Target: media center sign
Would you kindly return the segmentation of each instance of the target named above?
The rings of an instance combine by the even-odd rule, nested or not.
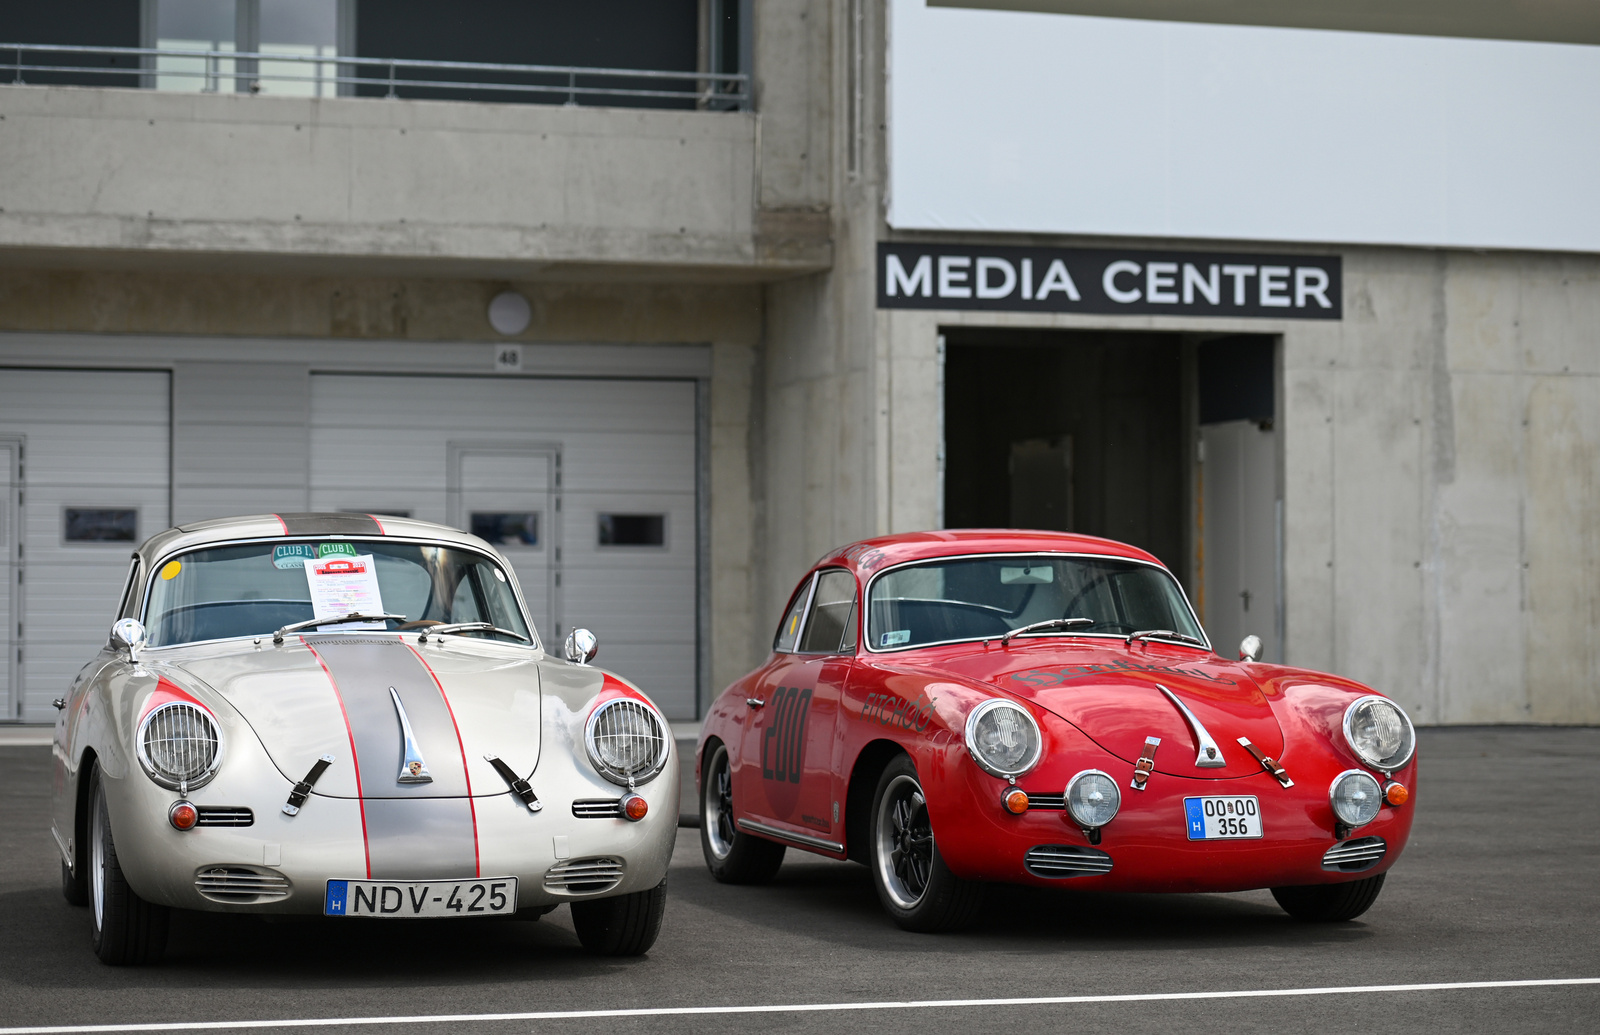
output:
[[[1341,259],[1337,256],[1112,250],[880,243],[877,250],[877,303],[880,308],[1110,314],[1217,316],[1339,320],[1342,313]]]

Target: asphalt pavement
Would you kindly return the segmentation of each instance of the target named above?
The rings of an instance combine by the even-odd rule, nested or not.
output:
[[[335,1020],[330,1026],[287,1031],[632,1033],[771,1030],[786,1032],[1146,1031],[1591,1032],[1600,1026],[1600,984],[1509,984],[1600,976],[1600,728],[1457,728],[1420,731],[1422,770],[1413,840],[1374,907],[1355,923],[1307,926],[1288,919],[1265,891],[1227,895],[1115,895],[995,888],[983,925],[967,934],[928,936],[901,932],[881,913],[865,868],[791,852],[775,882],[765,887],[724,887],[708,878],[694,829],[680,829],[663,936],[644,959],[598,959],[582,953],[564,908],[536,923],[436,921],[394,924],[313,919],[276,922],[185,913],[175,917],[167,961],[154,968],[102,967],[89,950],[89,913],[61,900],[56,852],[48,832],[49,750],[0,745],[0,1033],[31,1026],[175,1024],[178,1031],[219,1022]],[[1396,990],[1396,986],[1480,983],[1492,986]],[[614,1010],[686,1011],[618,1017],[593,1014]],[[723,1007],[781,1007],[763,1012],[704,1012]],[[993,1002],[1077,996],[1078,1002]],[[880,1005],[935,1000],[936,1006]]]

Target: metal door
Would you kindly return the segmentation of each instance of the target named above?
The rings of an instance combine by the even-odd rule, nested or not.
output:
[[[450,443],[448,450],[448,494],[453,524],[494,544],[511,564],[546,650],[559,654],[564,632],[560,610],[560,533],[559,508],[560,451],[552,445],[537,444],[493,443]]]
[[[1201,426],[1202,486],[1202,620],[1217,652],[1225,657],[1235,658],[1240,640],[1249,633],[1261,637],[1264,660],[1281,660],[1282,605],[1278,574],[1281,545],[1279,533],[1275,430],[1256,421],[1240,420]]]

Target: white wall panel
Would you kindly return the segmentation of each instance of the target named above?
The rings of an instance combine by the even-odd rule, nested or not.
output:
[[[21,508],[24,580],[17,596],[22,624],[22,719],[42,723],[55,717],[49,702],[67,690],[74,674],[105,642],[135,543],[64,542],[64,507],[137,507],[139,541],[169,526],[170,380],[166,372],[0,369],[0,436],[25,440],[24,504]]]
[[[420,519],[456,523],[449,496],[451,449],[488,446],[555,447],[561,458],[560,514],[542,514],[540,557],[548,545],[561,548],[561,560],[549,569],[560,579],[551,596],[555,617],[539,630],[548,647],[558,650],[564,635],[579,623],[595,630],[601,641],[601,664],[635,680],[674,718],[693,718],[696,707],[696,401],[693,381],[325,375],[311,377],[311,508],[320,510],[383,507],[407,510]],[[544,487],[519,484],[516,459],[477,452],[459,474],[461,496],[495,510],[532,506],[523,497]],[[667,543],[661,547],[610,547],[597,544],[599,512],[666,515]],[[519,579],[536,613],[545,588],[518,565]]]
[[[1600,251],[1600,195],[1593,188],[1600,150],[1600,47],[1133,20],[923,6],[923,0],[893,0],[890,69],[890,225],[906,229],[969,230]]]

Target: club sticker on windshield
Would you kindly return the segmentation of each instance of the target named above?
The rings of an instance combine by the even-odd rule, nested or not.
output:
[[[317,559],[315,547],[309,544],[288,544],[276,546],[274,550],[273,561],[275,567],[279,569],[296,569],[302,567],[305,561]]]
[[[882,633],[880,646],[887,647],[907,643],[910,639],[910,630],[895,630]]]
[[[354,613],[384,614],[374,561],[372,555],[356,556],[338,555],[304,563],[315,618],[334,618]],[[338,629],[385,629],[385,621],[344,623]]]

